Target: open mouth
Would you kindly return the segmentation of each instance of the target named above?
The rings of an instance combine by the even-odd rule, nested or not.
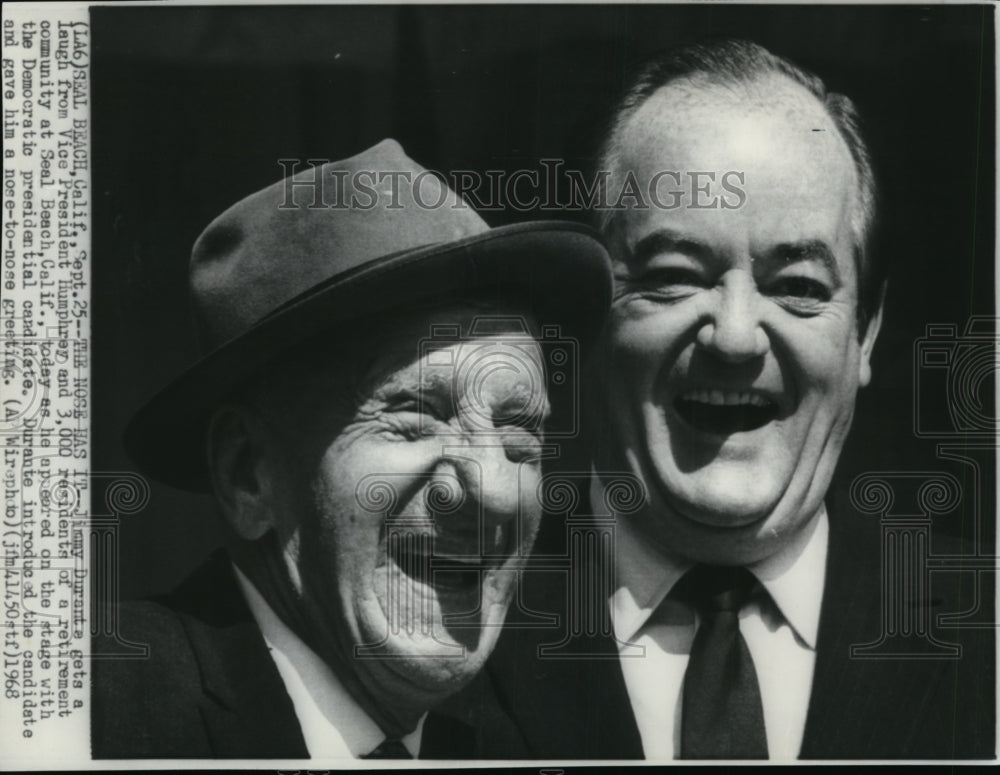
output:
[[[457,539],[447,537],[435,538],[428,534],[390,535],[389,547],[390,557],[404,574],[439,591],[468,592],[477,589],[482,572],[496,569],[506,561],[511,552],[512,530],[507,526],[496,526],[491,532],[482,553],[478,543],[478,537]]]
[[[758,429],[775,419],[779,412],[778,404],[757,391],[729,391],[698,389],[686,391],[675,400],[674,407],[681,418],[696,429],[711,433],[725,435]]]

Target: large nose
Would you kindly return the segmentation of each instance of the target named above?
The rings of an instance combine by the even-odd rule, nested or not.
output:
[[[761,356],[768,351],[770,343],[761,321],[761,298],[752,276],[747,271],[733,270],[726,274],[716,291],[714,300],[699,328],[697,339],[700,346],[724,361],[734,363],[744,362]]]
[[[438,470],[451,472],[463,486],[464,502],[460,511],[463,518],[467,520],[473,516],[481,521],[484,528],[493,527],[516,518],[523,500],[521,489],[531,485],[529,473],[533,471],[531,464],[509,454],[508,449],[501,439],[494,437],[490,440],[484,439],[475,446],[465,446],[450,452],[442,462]]]

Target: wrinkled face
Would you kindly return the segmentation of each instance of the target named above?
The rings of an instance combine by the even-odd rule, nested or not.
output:
[[[283,510],[280,537],[300,609],[383,709],[424,709],[465,684],[482,666],[496,641],[515,588],[516,572],[533,545],[541,511],[536,492],[540,477],[541,421],[549,413],[539,344],[527,332],[469,336],[474,311],[455,309],[412,316],[395,324],[389,334],[376,336],[350,359],[317,353],[317,376],[288,413],[291,444],[280,444],[278,507]],[[426,342],[437,323],[458,325],[463,335]]]
[[[639,109],[624,132],[621,164],[644,182],[663,170],[715,172],[709,192],[688,193],[677,208],[632,209],[622,214],[612,235],[617,290],[608,332],[607,413],[613,420],[605,465],[626,465],[641,477],[649,493],[649,504],[636,518],[648,538],[669,553],[700,562],[748,563],[770,555],[813,520],[825,493],[851,421],[857,388],[869,381],[869,356],[877,325],[860,341],[856,323],[858,297],[851,224],[857,180],[849,151],[820,104],[797,85],[778,76],[749,98],[742,90],[682,81],[659,90]],[[744,174],[742,207],[719,184],[729,170]],[[701,207],[718,197],[717,208]]]

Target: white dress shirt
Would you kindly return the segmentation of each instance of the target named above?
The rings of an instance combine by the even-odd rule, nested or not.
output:
[[[672,759],[679,755],[683,680],[699,616],[687,603],[664,599],[691,564],[661,554],[638,535],[625,517],[616,524],[616,586],[610,600],[615,635],[618,641],[624,678],[647,759]],[[770,759],[796,759],[801,747],[812,684],[828,539],[828,524],[825,506],[815,520],[778,554],[748,567],[770,595],[750,600],[740,612],[740,629],[754,662],[760,689]],[[623,648],[622,643],[636,644],[644,649]],[[598,490],[591,503],[603,502]]]
[[[238,582],[254,618],[261,630],[267,646],[293,704],[310,757],[314,759],[334,759],[359,758],[371,752],[386,739],[386,735],[351,696],[328,665],[282,622],[253,584],[234,566]],[[401,738],[402,743],[415,759],[418,752],[425,715],[412,733]]]

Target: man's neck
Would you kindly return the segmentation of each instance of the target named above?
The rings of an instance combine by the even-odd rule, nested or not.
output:
[[[764,585],[785,617],[805,641],[814,647],[817,637],[818,619],[825,579],[828,525],[825,506],[821,505],[814,516],[781,546],[780,550],[746,566]],[[611,596],[611,604],[616,616],[615,626],[618,637],[627,640],[638,630],[688,568],[696,564],[695,560],[679,555],[664,552],[657,546],[652,545],[635,525],[624,518],[619,521],[616,535],[615,568],[615,589]]]
[[[343,654],[334,633],[326,633],[303,612],[273,532],[253,543],[238,541],[231,542],[228,549],[235,564],[283,623],[328,665],[351,696],[371,719],[381,728],[387,737],[399,738],[413,732],[426,709],[417,710],[408,707],[405,701],[393,703],[381,702],[353,669],[353,654]]]
[[[387,735],[345,688],[333,670],[279,618],[256,588],[237,567],[235,571],[240,588],[267,644],[270,654],[292,700],[310,756],[314,758],[365,757],[385,741]],[[419,753],[422,723],[411,733],[400,740],[413,758]]]

